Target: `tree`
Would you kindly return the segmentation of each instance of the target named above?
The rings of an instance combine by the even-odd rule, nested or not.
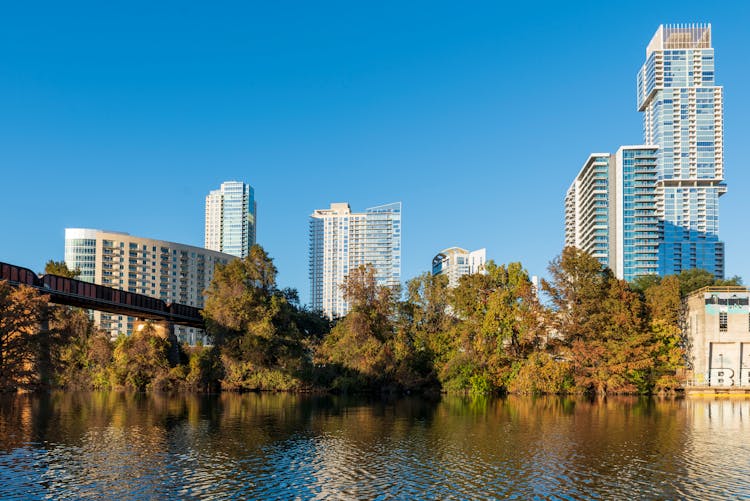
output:
[[[601,298],[600,307],[590,313],[597,318],[596,324],[600,330],[595,332],[587,332],[585,336],[575,339],[571,346],[573,373],[577,386],[589,392],[604,393],[632,393],[636,391],[644,393],[650,391],[648,375],[654,364],[654,348],[650,333],[646,326],[644,306],[638,294],[630,290],[627,282],[610,277],[605,295]]]
[[[552,344],[552,348],[561,359],[569,361],[576,385],[580,390],[599,393],[649,391],[649,376],[654,364],[654,348],[653,338],[648,328],[646,310],[640,295],[632,290],[626,282],[617,279],[592,256],[576,248],[568,247],[549,266],[552,282],[543,281],[543,287],[552,299],[551,322],[556,328],[557,342]]]
[[[148,390],[156,378],[165,375],[169,370],[168,353],[170,345],[168,340],[158,335],[154,327],[147,323],[143,329],[134,332],[129,336],[122,335],[118,338],[114,351],[113,367],[117,384],[140,391]]]
[[[721,286],[742,285],[741,277],[735,276],[729,279],[718,279],[711,273],[705,270],[697,268],[686,270],[682,270],[678,276],[680,285],[680,294],[684,297],[697,290],[703,287],[710,286]]]
[[[97,330],[85,310],[62,306],[57,306],[52,309],[49,325],[49,361],[55,384],[67,388],[89,389],[93,387],[108,387],[106,371],[111,362],[112,349],[106,334]]]
[[[76,269],[74,270],[69,269],[67,265],[64,261],[59,261],[49,260],[45,266],[44,273],[54,275],[60,276],[68,278],[76,278],[80,276],[81,272],[80,268],[76,267]]]
[[[454,332],[454,347],[445,363],[440,369],[440,378],[449,388],[479,392],[505,390],[521,362],[533,351],[539,348],[542,342],[542,308],[538,302],[527,272],[519,262],[499,266],[491,261],[486,264],[484,273],[461,276],[457,287],[450,294],[450,305],[458,319]]]
[[[552,281],[542,280],[542,288],[549,296],[552,304],[550,322],[557,334],[555,341],[570,347],[574,341],[584,341],[596,335],[602,330],[600,310],[602,300],[606,295],[612,275],[610,270],[603,267],[599,261],[588,253],[574,247],[566,247],[560,256],[553,260],[548,268]]]
[[[396,305],[393,291],[388,287],[376,285],[375,269],[370,265],[359,267],[351,271],[341,286],[344,299],[349,305],[349,313],[335,325],[318,350],[317,358],[319,363],[336,364],[347,370],[364,377],[368,383],[392,381],[395,369],[395,362],[392,343],[395,331],[392,320]]]
[[[245,259],[232,261],[225,266],[218,266],[211,284],[207,290],[204,312],[208,332],[221,352],[226,374],[224,381],[226,387],[241,389],[280,389],[274,386],[280,381],[285,388],[297,386],[302,382],[296,379],[312,362],[312,344],[322,337],[319,329],[327,327],[319,316],[298,307],[298,297],[296,291],[290,289],[278,290],[276,286],[276,269],[272,260],[260,246],[254,245]]]
[[[37,381],[37,362],[39,351],[39,335],[41,323],[44,319],[49,297],[41,294],[36,289],[23,285],[14,288],[6,281],[0,281],[0,391],[14,391],[21,387],[33,387]]]
[[[678,388],[681,382],[677,375],[679,370],[685,366],[685,342],[683,332],[684,304],[681,298],[679,277],[671,275],[663,278],[660,283],[645,290],[646,303],[649,315],[651,330],[655,345],[655,355],[654,368],[649,381],[651,388],[658,391],[671,390]]]

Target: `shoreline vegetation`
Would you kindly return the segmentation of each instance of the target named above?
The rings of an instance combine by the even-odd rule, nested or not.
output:
[[[297,290],[277,288],[274,261],[256,244],[247,258],[218,267],[206,295],[204,315],[213,346],[178,346],[174,340],[160,336],[153,324],[112,342],[107,334],[97,330],[84,310],[48,304],[48,298],[32,288],[0,282],[0,391],[111,390],[208,392],[229,391],[270,391],[405,394],[409,393],[530,394],[670,394],[680,391],[685,379],[687,342],[682,324],[685,295],[707,285],[740,285],[741,279],[717,280],[705,270],[689,270],[673,277],[644,276],[631,283],[619,280],[593,257],[570,246],[549,264],[550,281],[542,281],[541,291],[535,291],[527,272],[519,262],[502,265],[489,261],[484,274],[464,275],[456,288],[449,288],[447,277],[425,273],[407,282],[404,292],[377,286],[373,267],[361,267],[351,272],[341,289],[352,308],[346,316],[332,321],[300,305]],[[75,277],[77,272],[50,260],[46,272]]]

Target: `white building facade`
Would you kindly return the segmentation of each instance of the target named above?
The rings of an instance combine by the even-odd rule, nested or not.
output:
[[[221,252],[242,258],[247,256],[250,248],[256,241],[257,218],[256,220],[257,206],[254,197],[254,189],[248,184],[237,181],[229,181],[221,184],[220,189],[211,191],[206,198],[205,207],[205,248]]]
[[[170,242],[138,237],[123,233],[92,229],[68,228],[65,232],[65,261],[69,269],[81,269],[80,280],[90,282],[161,299],[168,303],[174,302],[202,308],[204,304],[203,292],[210,285],[216,264],[225,264],[234,259],[234,256],[202,248]],[[95,311],[94,318],[95,324],[115,337],[121,333],[132,334],[135,318]],[[202,330],[183,326],[175,326],[175,333],[180,341],[193,345],[199,342],[206,343],[205,334]]]
[[[344,316],[348,312],[349,306],[343,297],[341,286],[349,273],[361,265],[371,264],[375,270],[377,284],[396,288],[400,286],[401,274],[401,202],[368,208],[362,213],[353,213],[348,203],[332,203],[328,209],[315,210],[310,218],[310,232],[309,263],[311,291],[311,305],[314,310],[321,311],[330,318]]]
[[[447,275],[449,282],[449,287],[456,287],[461,276],[479,273],[484,270],[486,262],[486,248],[472,251],[457,247],[452,247],[442,251],[433,258],[432,263],[432,275]]]

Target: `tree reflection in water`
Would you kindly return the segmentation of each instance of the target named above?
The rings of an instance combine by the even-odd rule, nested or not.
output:
[[[188,497],[331,498],[463,498],[551,496],[620,498],[631,496],[671,498],[698,497],[702,499],[736,497],[750,490],[745,447],[750,435],[745,416],[750,415],[750,400],[675,400],[629,397],[588,400],[556,397],[461,398],[373,400],[353,397],[280,394],[158,395],[112,393],[55,393],[44,396],[21,395],[0,397],[0,498],[67,497],[153,498]]]

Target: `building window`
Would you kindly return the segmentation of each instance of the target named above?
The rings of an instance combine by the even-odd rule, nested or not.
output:
[[[728,327],[728,323],[727,312],[720,312],[719,315],[719,328],[720,332],[726,332]]]

